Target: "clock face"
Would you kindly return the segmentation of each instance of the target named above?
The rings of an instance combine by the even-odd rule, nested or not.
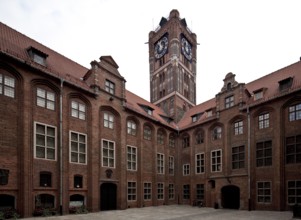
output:
[[[181,41],[181,46],[182,52],[187,59],[190,60],[192,59],[192,49],[191,45],[187,40],[187,39],[183,37]]]
[[[155,50],[154,54],[157,59],[161,58],[166,52],[168,47],[168,38],[165,36],[159,40],[155,45]]]

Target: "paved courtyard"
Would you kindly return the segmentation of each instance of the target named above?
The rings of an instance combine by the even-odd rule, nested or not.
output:
[[[203,207],[203,208],[194,207],[186,205],[172,205],[168,206],[147,207],[143,208],[134,208],[123,210],[106,211],[94,213],[75,215],[56,216],[52,217],[46,217],[26,218],[26,220],[39,220],[43,219],[54,220],[136,220],[140,219],[145,220],[209,220],[289,220],[293,219],[293,213],[291,212],[260,211],[244,211],[238,210],[216,209]]]

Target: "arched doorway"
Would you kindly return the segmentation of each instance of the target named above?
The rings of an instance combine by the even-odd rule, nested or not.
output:
[[[114,210],[116,209],[117,195],[117,188],[116,184],[110,183],[102,183],[100,187],[100,210]]]
[[[221,190],[222,200],[222,204],[223,208],[232,209],[239,209],[240,207],[240,191],[239,187],[232,185],[227,185],[229,186],[224,186]]]

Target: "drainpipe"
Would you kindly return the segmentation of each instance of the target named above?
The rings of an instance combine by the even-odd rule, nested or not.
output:
[[[63,85],[64,81],[65,80],[61,79],[60,88],[60,106],[59,110],[60,124],[60,141],[59,139],[60,145],[59,149],[60,151],[60,214],[63,215],[63,117],[62,113],[63,107]]]
[[[251,167],[250,154],[250,149],[251,139],[250,141],[251,135],[251,131],[250,118],[249,105],[247,108],[247,113],[248,129],[248,210],[251,211],[251,169],[250,165]]]

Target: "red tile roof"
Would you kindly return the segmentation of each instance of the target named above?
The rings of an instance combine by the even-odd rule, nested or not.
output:
[[[48,73],[56,77],[65,79],[65,80],[82,88],[88,90],[90,90],[89,86],[83,81],[81,79],[85,74],[88,70],[88,69],[73,61],[51,49],[32,39],[15,30],[0,22],[0,52],[13,57],[21,61],[21,62],[25,62],[33,67]],[[46,66],[41,65],[34,62],[30,57],[27,50],[32,47],[48,55],[46,59]]]

